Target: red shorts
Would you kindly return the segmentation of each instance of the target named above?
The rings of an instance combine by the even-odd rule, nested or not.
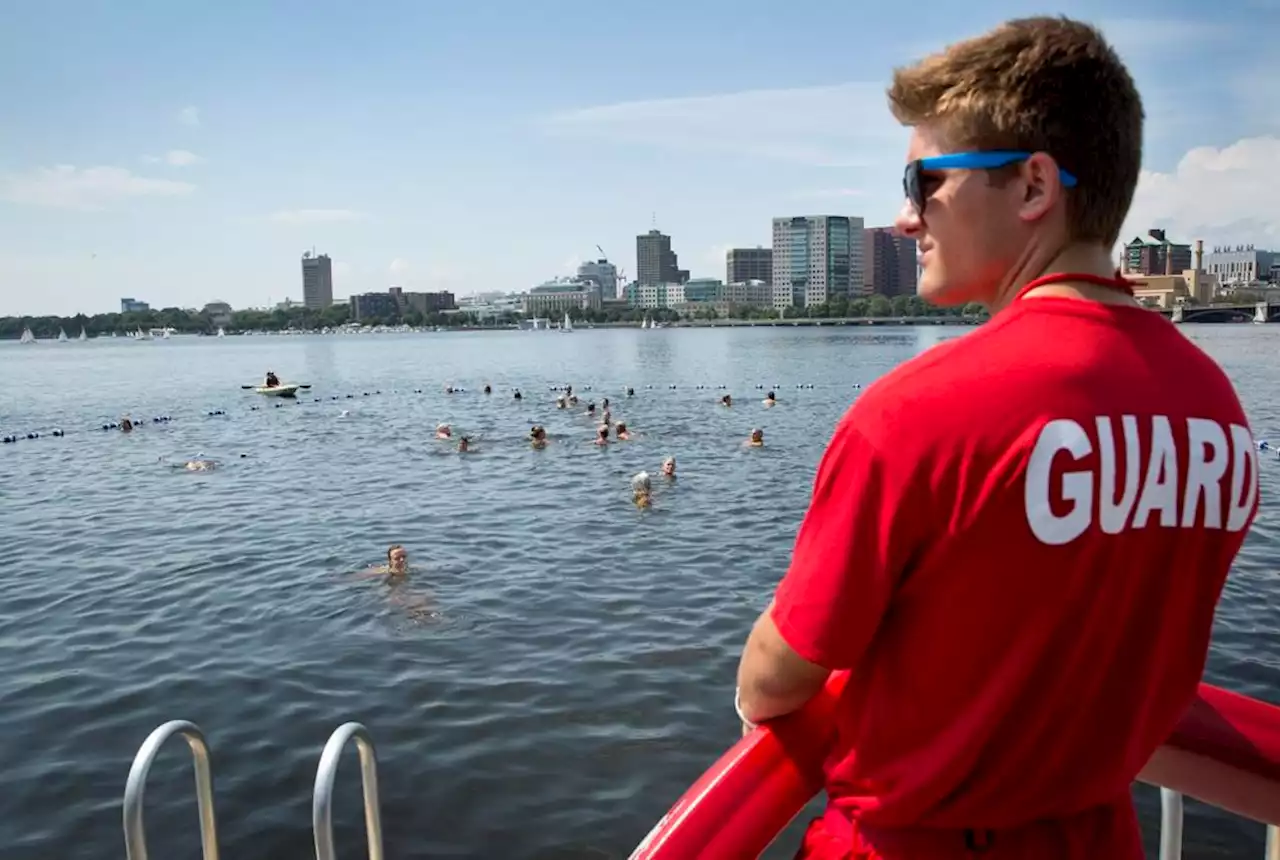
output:
[[[873,828],[851,821],[839,810],[829,808],[823,817],[812,821],[806,832],[795,860],[1142,860],[1144,856],[1136,815],[1129,799],[1125,797],[1124,802],[1093,809],[1068,818],[1034,822],[1023,826],[996,831],[984,830],[905,829]]]

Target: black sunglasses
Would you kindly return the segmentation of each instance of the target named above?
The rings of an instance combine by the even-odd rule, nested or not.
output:
[[[910,201],[919,215],[923,216],[928,198],[923,187],[923,174],[928,171],[950,169],[997,169],[1029,158],[1033,153],[1020,151],[980,151],[948,154],[918,159],[908,163],[904,169],[903,184],[905,198]],[[1076,176],[1059,167],[1060,180],[1064,187],[1074,187],[1077,183]]]

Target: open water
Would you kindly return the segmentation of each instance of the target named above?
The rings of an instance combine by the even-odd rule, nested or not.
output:
[[[747,630],[784,570],[820,454],[833,424],[867,382],[958,329],[753,328],[730,330],[629,330],[344,337],[270,337],[0,346],[0,433],[44,433],[0,450],[0,857],[66,860],[123,856],[120,801],[131,758],[149,731],[172,717],[196,721],[211,741],[223,856],[240,860],[311,857],[310,793],[322,744],[342,721],[364,721],[378,744],[387,857],[623,858],[687,786],[737,737],[732,700],[734,666]],[[1209,676],[1216,683],[1273,701],[1280,686],[1278,461],[1263,459],[1263,508],[1220,606]],[[1258,436],[1280,436],[1279,326],[1186,326],[1237,382]],[[198,833],[187,748],[176,740],[159,755],[146,799],[152,857],[197,857]],[[1192,807],[1186,857],[1262,855],[1262,827]],[[601,450],[590,445],[592,421],[555,408],[549,386],[572,381],[586,400],[609,397],[639,438]],[[339,775],[336,812],[340,857],[364,857],[358,771],[350,750]],[[407,546],[414,572],[403,587],[358,577],[395,542]],[[314,387],[282,408],[241,388],[268,370]],[[629,504],[628,478],[646,468],[660,488],[650,511]],[[441,420],[473,438],[476,452],[461,457],[431,435]],[[193,475],[171,467],[198,454],[222,462],[220,471]],[[553,444],[535,452],[524,441],[531,423],[546,424]],[[127,412],[144,425],[130,435],[99,429]],[[656,475],[664,455],[678,457],[679,481],[667,486]],[[782,405],[764,411],[757,386],[776,387]],[[753,425],[765,429],[765,449],[740,446]],[[724,390],[737,398],[732,410],[715,405]]]

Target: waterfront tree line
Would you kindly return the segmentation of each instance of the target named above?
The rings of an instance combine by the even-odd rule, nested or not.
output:
[[[825,304],[807,308],[788,308],[782,311],[752,307],[731,308],[728,315],[709,307],[682,314],[667,308],[652,309],[608,307],[601,309],[571,309],[568,314],[573,321],[598,324],[638,322],[646,318],[665,324],[688,320],[871,317],[972,317],[986,313],[977,304],[960,308],[935,308],[915,296],[871,296],[848,299],[838,298]],[[82,328],[90,337],[166,328],[177,333],[215,335],[218,325],[214,318],[202,311],[167,307],[142,312],[66,316],[0,317],[0,339],[17,339],[28,326],[37,338],[54,338],[61,329],[71,338],[77,338]],[[234,311],[229,324],[224,326],[228,334],[245,331],[315,330],[340,327],[352,321],[348,305],[336,305],[320,310],[299,307]],[[407,313],[361,318],[361,325],[392,325],[501,328],[516,325],[521,317],[512,313],[480,319],[466,311],[424,314],[413,309]]]

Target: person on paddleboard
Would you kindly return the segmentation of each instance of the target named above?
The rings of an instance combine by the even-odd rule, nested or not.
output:
[[[849,674],[834,711],[834,746],[823,759],[828,807],[805,833],[800,858],[975,858],[1143,858],[1130,785],[1194,700],[1205,663],[1216,602],[1258,507],[1258,454],[1241,403],[1222,369],[1162,316],[1139,305],[1111,256],[1134,195],[1142,160],[1143,106],[1128,70],[1097,29],[1071,19],[1017,19],[895,72],[888,96],[892,112],[911,132],[897,232],[918,243],[921,297],[943,307],[978,302],[991,312],[990,322],[900,365],[866,389],[838,424],[823,456],[789,568],[743,649],[735,702],[746,727],[798,710],[837,672]]]
[[[280,387],[280,382],[277,376],[274,372],[269,370],[266,374],[265,379],[265,387],[269,388]]]

